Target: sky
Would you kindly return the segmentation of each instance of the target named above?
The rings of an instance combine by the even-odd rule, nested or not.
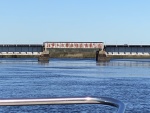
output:
[[[103,42],[106,44],[124,44],[135,45],[133,44],[145,45],[150,44],[150,0],[0,0],[0,44],[41,44],[46,41],[53,42]]]

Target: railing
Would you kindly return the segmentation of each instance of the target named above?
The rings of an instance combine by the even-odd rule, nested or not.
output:
[[[118,108],[118,109],[117,113],[124,113],[125,109],[125,107],[124,103],[123,103],[120,101],[112,98],[104,97],[97,98],[89,97],[85,97],[83,98],[52,98],[48,99],[50,98],[44,99],[6,99],[0,100],[0,106],[14,106],[19,105],[17,106],[26,105],[53,105],[68,104],[101,104],[113,106]]]

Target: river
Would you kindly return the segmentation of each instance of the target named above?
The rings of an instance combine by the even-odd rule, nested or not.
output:
[[[126,107],[125,113],[146,113],[150,112],[150,59],[114,59],[109,62],[105,63],[96,63],[94,59],[50,59],[49,63],[38,63],[37,59],[1,58],[0,61],[0,99],[17,98],[45,98],[68,97],[85,97],[89,96],[96,97],[109,97],[117,99],[125,103]],[[38,105],[34,106],[0,106],[0,113],[115,113],[117,109],[112,107],[101,105]]]

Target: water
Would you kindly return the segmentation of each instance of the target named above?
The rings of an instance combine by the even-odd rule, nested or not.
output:
[[[84,97],[88,96],[97,97],[103,96],[107,97],[111,97],[120,100],[126,104],[126,113],[146,113],[150,112],[150,95],[149,97],[150,89],[150,59],[141,59],[113,60],[108,63],[101,63],[99,64],[95,62],[95,59],[51,59],[49,64],[38,63],[36,59],[0,59],[0,98],[38,98],[73,97]],[[113,107],[106,106],[100,105],[40,105],[34,106],[0,106],[0,113],[99,113],[115,113],[117,109]]]

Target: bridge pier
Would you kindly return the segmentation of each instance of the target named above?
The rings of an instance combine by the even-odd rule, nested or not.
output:
[[[100,50],[96,51],[96,61],[99,62],[106,62],[110,61],[110,57],[108,57],[106,52],[104,51],[106,50],[101,49],[103,50]]]
[[[49,56],[50,58],[49,51],[43,51],[41,55],[38,57],[38,61],[40,62],[44,62],[48,63],[49,61]]]

